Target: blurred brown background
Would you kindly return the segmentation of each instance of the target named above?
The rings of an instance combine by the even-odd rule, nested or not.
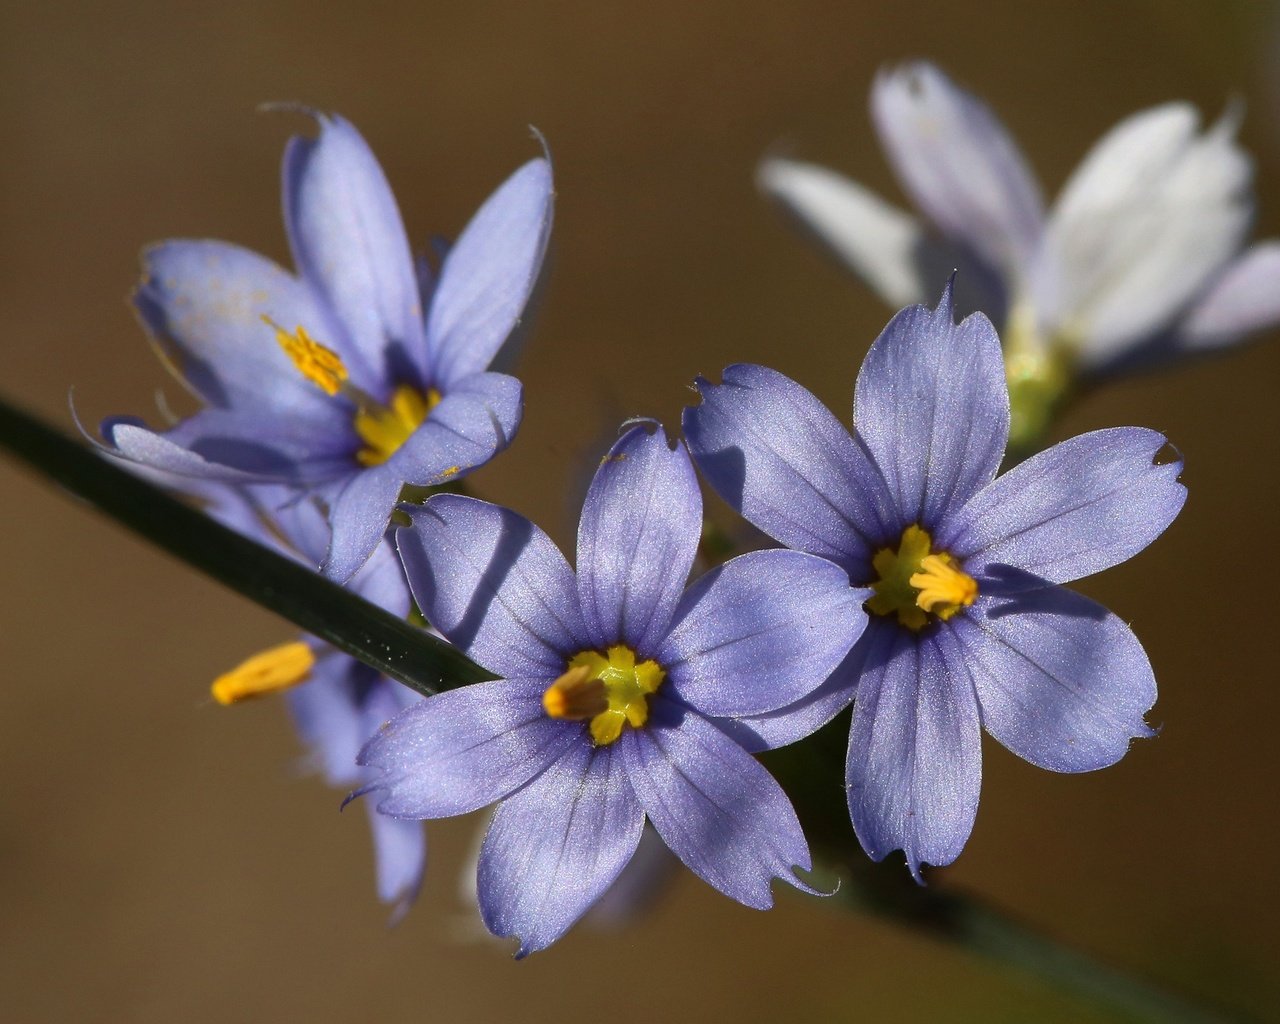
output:
[[[846,3],[336,4],[25,4],[10,1],[0,24],[4,154],[0,167],[4,391],[66,426],[68,387],[88,422],[112,412],[152,413],[157,387],[175,395],[125,304],[141,244],[168,236],[221,236],[286,260],[278,203],[278,157],[295,120],[253,112],[260,101],[297,99],[346,114],[361,128],[387,169],[414,241],[456,232],[481,199],[535,149],[526,125],[545,131],[555,157],[559,196],[550,286],[523,361],[527,420],[512,451],[475,479],[478,492],[517,507],[569,541],[582,471],[625,414],[652,413],[674,426],[692,376],[740,360],[766,361],[806,383],[844,416],[858,362],[889,311],[790,232],[753,190],[754,161],[771,145],[830,164],[898,199],[865,113],[868,84],[881,62],[927,55],[994,104],[1053,193],[1090,142],[1127,112],[1184,97],[1214,117],[1232,95],[1249,102],[1243,138],[1257,156],[1262,234],[1280,232],[1280,124],[1274,10],[1257,2]],[[455,882],[475,822],[433,826],[430,881],[416,910],[394,930],[374,897],[364,814],[338,814],[336,794],[295,770],[298,748],[279,704],[214,709],[206,682],[248,653],[292,635],[292,628],[154,552],[8,463],[0,461],[0,644],[7,678],[0,728],[0,1016],[12,1021],[454,1021],[1087,1020],[1088,1010],[1027,979],[788,890],[768,915],[739,908],[686,874],[643,924],[615,934],[579,928],[552,950],[515,965],[505,945],[475,940]],[[964,857],[934,883],[966,886],[1095,953],[1256,1016],[1276,1015],[1276,732],[1280,703],[1275,652],[1279,337],[1214,363],[1111,386],[1076,407],[1061,434],[1128,422],[1165,429],[1186,454],[1191,499],[1182,518],[1151,551],[1084,588],[1134,624],[1158,671],[1162,735],[1102,774],[1064,778],[1029,767],[990,742],[978,825]]]

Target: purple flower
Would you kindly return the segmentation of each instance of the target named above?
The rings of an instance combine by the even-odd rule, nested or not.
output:
[[[543,531],[510,510],[469,498],[441,494],[408,511],[414,523],[396,534],[412,591],[424,613],[444,636],[501,679],[443,693],[401,713],[363,750],[361,762],[379,770],[380,812],[407,819],[461,815],[500,800],[480,853],[477,888],[483,921],[495,935],[520,937],[519,957],[555,941],[608,889],[636,850],[647,817],[669,848],[696,874],[735,900],[762,910],[772,905],[770,882],[775,876],[803,889],[792,868],[810,866],[809,852],[791,805],[773,778],[720,727],[732,716],[767,713],[805,697],[837,666],[865,625],[864,592],[853,590],[840,567],[808,555],[776,549],[731,560],[684,589],[702,529],[701,500],[691,463],[682,446],[671,450],[661,429],[638,425],[627,430],[598,468],[585,502],[579,528],[576,575]]]
[[[916,62],[877,75],[870,99],[875,128],[903,187],[935,231],[851,181],[821,166],[770,158],[760,169],[760,183],[894,308],[925,300],[955,265],[968,268],[961,278],[974,304],[1001,323],[1018,419],[1024,386],[1034,392],[1061,390],[1076,373],[1090,377],[1232,345],[1250,333],[1280,323],[1280,239],[1244,247],[1254,212],[1251,160],[1233,139],[1237,121],[1234,111],[1200,134],[1196,110],[1186,103],[1170,103],[1131,115],[1101,139],[1076,170],[1047,215],[1038,186],[1015,143],[987,106],[928,63]]]
[[[222,704],[284,690],[298,732],[309,749],[308,761],[331,786],[348,790],[370,780],[370,773],[356,764],[360,748],[388,719],[422,698],[417,693],[312,637],[261,652],[217,679],[212,689]],[[240,488],[201,481],[192,489],[211,515],[246,536],[284,555],[313,566],[328,545],[328,526],[315,505],[278,487]],[[370,805],[368,809],[375,850],[377,893],[383,902],[394,905],[397,917],[416,899],[425,872],[426,848],[422,825],[381,815]],[[390,546],[382,543],[347,585],[355,593],[397,616],[407,616],[411,603],[402,568]]]
[[[510,442],[522,415],[520,382],[486,369],[518,325],[537,279],[551,224],[551,170],[545,158],[526,163],[485,202],[445,258],[437,280],[426,267],[416,268],[394,198],[378,163],[356,129],[340,117],[317,115],[318,138],[294,137],[286,148],[283,168],[285,221],[297,275],[252,252],[218,241],[172,240],[147,249],[136,305],[162,356],[207,407],[166,432],[154,433],[132,418],[107,420],[102,432],[118,455],[167,472],[243,483],[282,482],[319,494],[330,507],[331,541],[323,560],[325,574],[340,581],[350,578],[378,545],[403,485],[439,485],[483,464]]]
[[[728,367],[719,386],[698,380],[703,403],[684,412],[685,438],[699,467],[723,497],[757,527],[786,545],[830,558],[846,569],[853,584],[870,588],[870,624],[842,666],[805,704],[748,723],[763,745],[811,731],[855,698],[846,774],[850,815],[863,848],[877,861],[899,848],[917,879],[921,863],[948,864],[959,854],[974,824],[981,776],[980,726],[1017,755],[1051,771],[1082,772],[1110,765],[1124,755],[1132,738],[1152,735],[1143,718],[1157,697],[1150,662],[1128,626],[1100,605],[1058,586],[1126,560],[1159,536],[1182,508],[1181,461],[1154,462],[1166,442],[1160,433],[1132,426],[1092,432],[1054,446],[996,478],[1009,431],[1009,405],[998,336],[985,316],[977,313],[955,326],[949,287],[936,310],[915,306],[896,314],[870,350],[857,379],[853,435],[808,391],[775,371],[751,364]]]

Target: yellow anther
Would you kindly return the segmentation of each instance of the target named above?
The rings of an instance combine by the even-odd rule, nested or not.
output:
[[[911,586],[920,589],[915,603],[923,610],[937,615],[945,621],[961,608],[971,606],[978,595],[978,587],[974,579],[956,568],[950,556],[946,554],[932,555],[923,558],[920,564],[921,571],[912,575],[909,580]]]
[[[931,616],[946,621],[964,607],[971,606],[978,594],[977,582],[961,570],[953,557],[945,552],[933,553],[931,536],[917,524],[904,530],[897,552],[889,548],[882,549],[874,556],[872,564],[878,578],[869,585],[875,592],[865,607],[874,614],[896,616],[900,625],[918,631],[928,624]]]
[[[263,316],[262,320],[274,329],[277,342],[302,375],[330,395],[336,395],[348,377],[348,371],[338,354],[313,339],[300,324],[292,334],[267,317]]]
[[[315,659],[311,649],[303,642],[291,642],[269,649],[251,657],[227,673],[220,676],[212,683],[211,690],[214,700],[223,705],[229,705],[246,699],[280,691],[303,682],[308,678]]]
[[[394,454],[424,421],[441,399],[440,392],[431,388],[425,394],[410,385],[400,385],[394,392],[387,406],[371,403],[362,403],[354,418],[354,429],[366,446],[355,453],[357,461],[364,466],[382,465]]]
[[[543,695],[543,706],[549,717],[573,720],[587,720],[607,710],[608,704],[603,680],[593,676],[592,668],[584,663],[571,667],[553,682]]]
[[[647,697],[657,690],[665,678],[665,672],[657,662],[648,660],[637,663],[634,651],[624,645],[614,645],[603,655],[596,651],[582,651],[569,660],[569,669],[554,681],[544,694],[543,705],[549,717],[590,722],[589,729],[594,742],[600,746],[610,745],[620,737],[626,724],[638,729],[647,723],[648,715]]]

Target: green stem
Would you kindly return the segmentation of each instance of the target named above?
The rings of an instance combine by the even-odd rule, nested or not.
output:
[[[450,645],[392,615],[304,567],[232,531],[46,425],[0,399],[0,447],[162,549],[318,637],[426,695],[463,684],[494,678]]]

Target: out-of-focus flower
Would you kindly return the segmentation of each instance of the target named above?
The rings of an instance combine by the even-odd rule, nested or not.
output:
[[[485,202],[444,259],[438,277],[416,268],[395,201],[377,160],[354,127],[340,117],[317,115],[318,138],[294,137],[286,148],[283,167],[285,220],[297,276],[255,253],[220,241],[169,241],[147,249],[136,305],[163,358],[207,407],[161,434],[130,418],[108,419],[102,431],[115,453],[162,471],[247,484],[278,481],[313,492],[330,507],[331,540],[323,559],[326,576],[346,581],[376,549],[403,486],[445,484],[488,460],[510,442],[522,415],[521,386],[515,378],[485,370],[521,320],[539,272],[552,220],[552,182],[548,160],[534,159],[518,170]]]
[[[1237,118],[1234,110],[1201,133],[1195,108],[1175,101],[1125,118],[1097,143],[1068,181],[1049,213],[1019,149],[989,108],[931,64],[918,61],[880,73],[870,95],[874,124],[900,182],[929,225],[893,207],[859,185],[823,167],[776,157],[765,160],[758,175],[762,185],[893,307],[924,301],[958,265],[969,303],[1001,324],[1014,414],[1012,442],[1023,446],[1040,436],[1054,405],[1077,377],[1090,378],[1228,346],[1280,321],[1280,241],[1268,240],[1242,249],[1254,214],[1251,161],[1234,140]]]
[[[580,522],[576,574],[545,534],[525,518],[497,506],[455,495],[438,495],[409,510],[413,525],[395,533],[412,589],[423,612],[444,636],[501,679],[439,694],[403,712],[369,743],[360,760],[382,773],[365,791],[378,790],[379,810],[397,817],[433,818],[462,814],[499,801],[480,854],[477,886],[482,917],[493,934],[520,938],[519,956],[543,948],[563,934],[611,885],[635,853],[647,817],[667,845],[696,874],[732,898],[757,909],[771,907],[773,876],[807,889],[792,871],[811,862],[794,810],[778,784],[722,727],[733,715],[766,713],[803,698],[835,669],[865,625],[864,592],[851,589],[843,569],[807,554],[778,550],[750,553],[725,563],[684,589],[701,532],[701,497],[684,447],[670,448],[662,429],[642,424],[629,428],[602,462],[589,489]]]
[[[921,863],[947,864],[959,854],[972,828],[979,798],[981,726],[1017,755],[1052,771],[1077,772],[1101,768],[1122,758],[1133,738],[1152,734],[1143,719],[1157,695],[1149,660],[1128,626],[1101,606],[1058,585],[1125,561],[1161,534],[1182,508],[1181,461],[1155,463],[1165,437],[1135,426],[1097,431],[1058,444],[996,478],[1009,431],[1009,405],[998,336],[985,316],[977,313],[955,326],[949,287],[936,310],[915,306],[897,313],[871,348],[857,378],[853,436],[807,390],[775,371],[747,364],[729,367],[720,386],[698,380],[703,403],[684,412],[685,435],[698,466],[724,498],[754,524],[785,545],[832,559],[847,570],[853,584],[870,588],[870,624],[841,667],[805,704],[734,724],[743,742],[766,746],[814,730],[855,697],[846,776],[850,814],[862,846],[877,860],[900,848],[917,879]]]
[[[353,658],[309,637],[260,652],[213,682],[214,698],[225,704],[284,690],[294,722],[309,751],[308,762],[334,787],[349,790],[368,781],[371,773],[357,765],[357,756],[364,743],[395,714],[421,699],[417,693]],[[215,518],[246,536],[282,554],[313,566],[324,553],[330,535],[324,516],[313,503],[277,487],[245,488],[198,482],[192,493]],[[425,872],[426,846],[423,825],[379,815],[371,804],[368,809],[375,850],[377,893],[383,902],[394,905],[397,917],[416,899]],[[347,585],[352,591],[396,616],[408,616],[412,602],[400,563],[389,544],[381,544]]]

